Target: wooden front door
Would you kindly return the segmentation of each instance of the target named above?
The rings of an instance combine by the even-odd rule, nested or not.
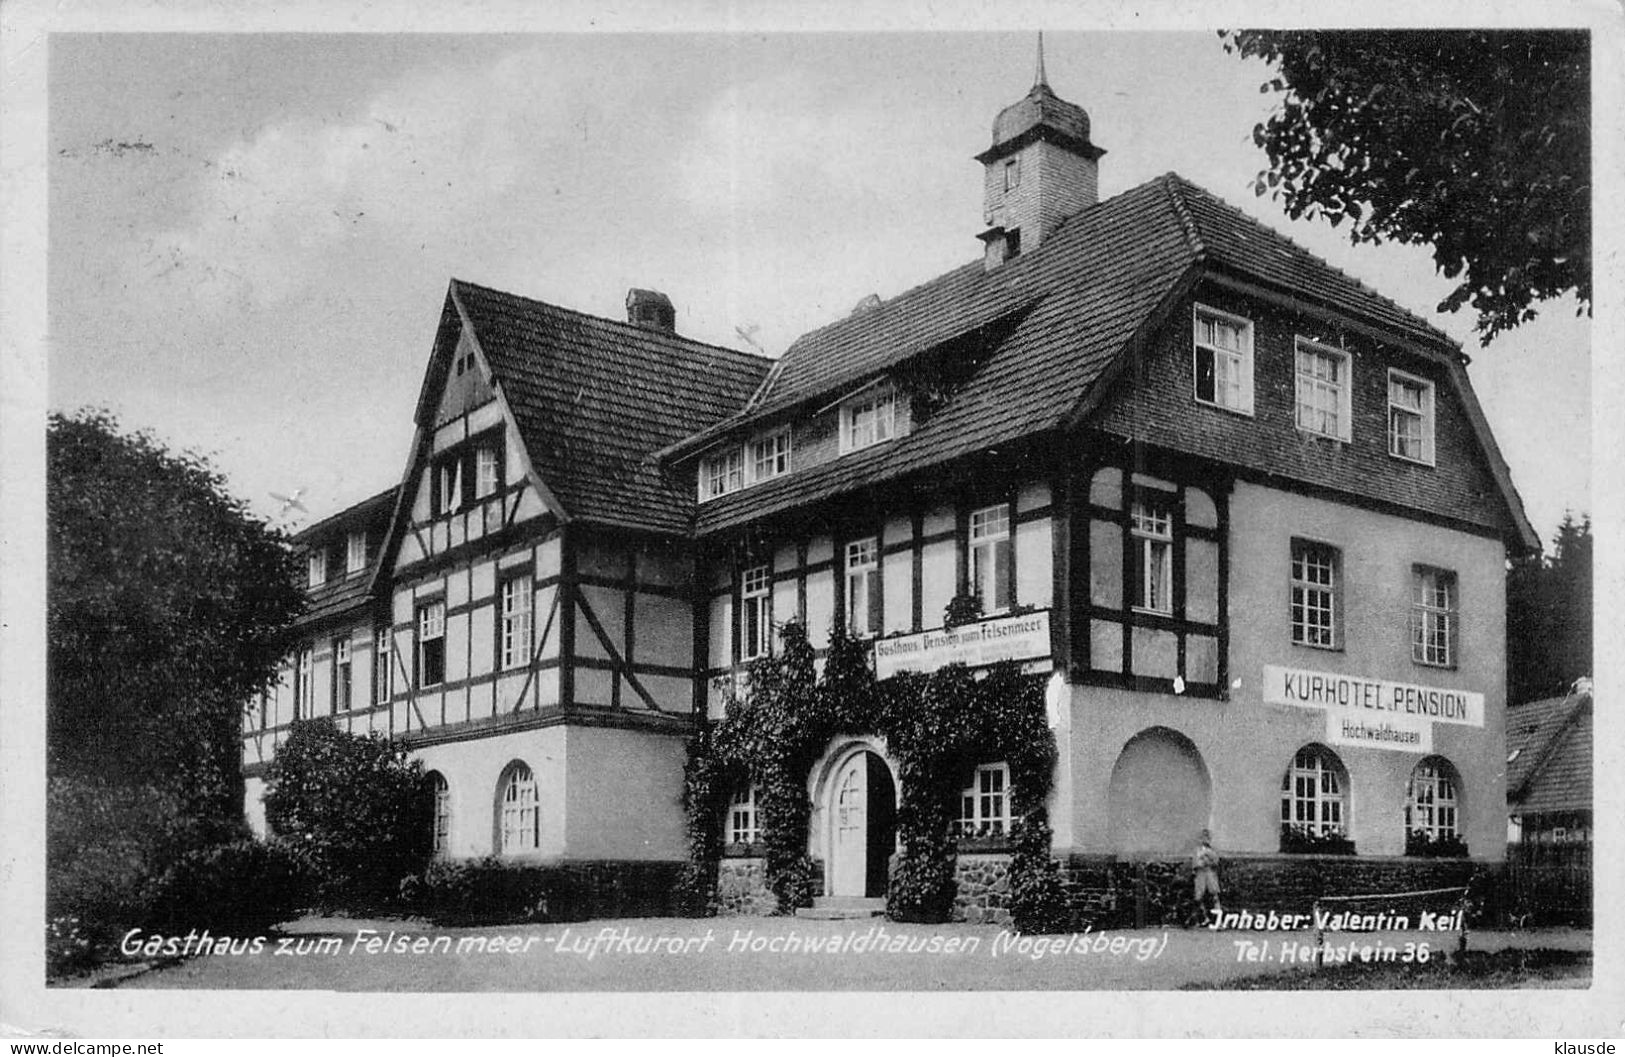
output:
[[[833,839],[830,894],[836,896],[865,896],[868,861],[867,834],[867,753],[860,752],[855,754],[843,764],[836,777],[833,802]]]

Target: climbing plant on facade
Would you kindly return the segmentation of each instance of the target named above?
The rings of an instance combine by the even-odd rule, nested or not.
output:
[[[721,720],[690,738],[684,801],[689,814],[691,895],[704,901],[715,881],[724,812],[730,791],[755,782],[767,880],[783,913],[811,903],[815,865],[806,853],[811,810],[805,778],[833,737],[881,735],[901,774],[897,821],[901,852],[888,885],[887,912],[897,920],[944,921],[953,909],[957,844],[952,831],[966,777],[978,764],[1004,759],[1010,768],[1014,817],[1010,907],[1018,929],[1051,931],[1065,926],[1065,902],[1057,866],[1050,856],[1050,831],[1044,805],[1051,788],[1057,748],[1046,720],[1042,680],[1022,675],[1014,662],[975,672],[956,664],[928,674],[905,673],[877,682],[870,666],[868,645],[834,628],[820,675],[804,626],[792,622],[782,628],[780,653],[751,665],[747,694],[731,699]]]

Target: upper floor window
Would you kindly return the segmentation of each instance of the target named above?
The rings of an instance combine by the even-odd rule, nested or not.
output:
[[[1350,439],[1350,355],[1346,352],[1299,339],[1296,350],[1296,423],[1299,430],[1346,441]]]
[[[895,434],[895,393],[889,389],[878,389],[845,405],[841,412],[841,449],[843,453],[864,448],[891,439]]]
[[[969,523],[969,588],[980,600],[985,612],[995,612],[1008,609],[1012,603],[1013,585],[1013,556],[1008,503],[973,511]]]
[[[1457,618],[1457,586],[1455,572],[1424,566],[1414,566],[1413,571],[1413,601],[1411,613],[1411,636],[1414,662],[1421,664],[1444,667],[1454,667],[1456,663],[1455,635]]]
[[[389,702],[391,698],[391,628],[386,624],[381,624],[374,628],[374,693],[376,701],[381,704]]]
[[[1020,157],[1018,155],[1007,160],[1003,168],[1003,179],[1004,189],[1007,193],[1019,187],[1021,179]]]
[[[1243,318],[1226,315],[1197,305],[1194,318],[1194,364],[1195,398],[1201,402],[1248,414],[1253,413],[1253,331],[1251,322]]]
[[[463,497],[462,459],[453,457],[439,462],[434,469],[434,514],[439,515],[455,512],[461,508]]]
[[[319,587],[326,581],[327,555],[324,547],[310,550],[308,557],[308,582],[310,587]]]
[[[1294,539],[1292,543],[1291,562],[1291,612],[1292,642],[1315,647],[1334,649],[1338,647],[1338,595],[1340,587],[1340,555],[1337,548],[1321,543]]]
[[[500,490],[502,477],[500,450],[495,443],[485,443],[475,448],[475,498],[481,498],[492,495]]]
[[[525,665],[529,660],[532,643],[532,617],[533,601],[532,580],[529,574],[505,580],[502,585],[501,602],[500,667],[504,670]]]
[[[791,432],[787,429],[751,441],[749,445],[750,459],[750,478],[752,482],[760,482],[787,473],[790,468],[791,444]]]
[[[432,465],[431,484],[431,503],[433,515],[438,516],[457,512],[475,501],[499,493],[503,479],[502,441],[499,435],[493,434],[471,444],[466,443],[437,457]]]
[[[308,644],[299,648],[296,658],[296,677],[294,685],[294,718],[310,718],[313,710],[313,647]]]
[[[1134,604],[1135,608],[1156,613],[1173,614],[1173,580],[1172,576],[1173,530],[1172,497],[1149,491],[1140,491],[1131,510],[1131,534],[1134,541],[1134,559],[1139,571]]]
[[[771,573],[769,565],[763,565],[746,570],[742,575],[741,588],[740,660],[749,660],[766,656],[770,653],[771,637]]]
[[[436,601],[417,607],[417,680],[420,687],[435,686],[445,681],[445,605],[443,601]]]
[[[1389,453],[1393,456],[1430,465],[1434,464],[1434,388],[1432,383],[1390,368],[1388,379],[1388,421]]]
[[[959,831],[962,836],[988,836],[1008,833],[1011,827],[1009,768],[1006,763],[979,765],[973,773],[970,786],[963,791]]]
[[[353,574],[362,571],[366,568],[367,560],[366,534],[362,531],[350,532],[347,538],[346,555],[346,573]]]
[[[333,639],[333,658],[332,712],[336,713],[346,711],[352,707],[352,696],[353,678],[350,637],[346,634]]]
[[[878,633],[881,623],[881,606],[879,548],[879,538],[872,537],[846,544],[846,584],[847,626],[855,637],[867,637]]]
[[[736,491],[744,486],[744,465],[742,452],[736,447],[719,452],[703,461],[701,469],[701,499],[711,499]]]

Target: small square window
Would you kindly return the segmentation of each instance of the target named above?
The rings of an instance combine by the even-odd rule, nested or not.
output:
[[[1021,168],[1019,154],[1018,156],[1007,159],[1003,168],[1004,188],[1006,192],[1014,190],[1020,186],[1021,178]]]

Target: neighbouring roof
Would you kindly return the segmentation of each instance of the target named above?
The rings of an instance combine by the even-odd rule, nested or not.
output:
[[[1508,707],[1506,720],[1507,762],[1507,795],[1510,808],[1517,814],[1586,810],[1592,808],[1592,695],[1589,690]]]
[[[671,333],[593,316],[453,279],[447,298],[463,312],[517,423],[534,469],[571,518],[662,531],[686,531],[691,524],[694,495],[665,481],[647,455],[737,411],[748,400],[772,365],[763,357],[693,341]]]
[[[865,460],[863,480],[871,483],[1066,425],[1137,336],[1146,336],[1177,297],[1204,269],[1244,275],[1256,283],[1367,321],[1438,353],[1460,373],[1460,350],[1450,338],[1415,315],[1177,174],[1169,173],[1090,207],[1069,219],[1037,248],[990,271],[975,261],[888,300],[877,307],[808,333],[792,344],[754,397],[739,412],[665,449],[663,457],[690,457],[721,437],[826,400],[978,329],[1013,320],[967,384],[922,426]],[[769,486],[760,485],[702,504],[696,517],[701,534],[793,507],[852,483],[856,467],[797,472]],[[1515,522],[1525,519],[1486,426],[1474,419],[1488,458],[1504,485]]]
[[[340,531],[372,527],[379,530],[366,568],[353,574],[329,567],[332,574],[320,587],[306,589],[307,606],[299,621],[301,625],[316,625],[365,608],[372,600],[371,582],[382,552],[381,539],[399,489],[392,487],[325,518],[302,530],[294,537],[296,544],[308,547],[312,542]]]

